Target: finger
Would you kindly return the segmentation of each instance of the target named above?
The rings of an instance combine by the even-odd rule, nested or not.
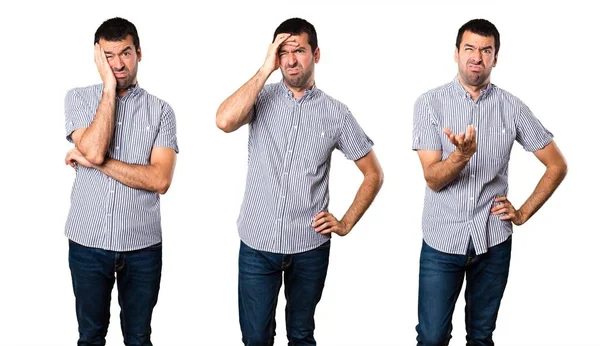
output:
[[[326,217],[322,217],[318,219],[317,218],[314,222],[313,220],[312,227],[314,228],[318,227],[323,224],[329,221],[330,220]]]
[[[507,208],[502,208],[498,209],[496,211],[492,212],[493,215],[506,214],[504,213],[509,214],[509,209]]]
[[[452,132],[451,130],[447,128],[443,128],[443,133],[447,135],[449,137],[454,134]]]
[[[316,220],[328,215],[329,213],[326,211],[322,211],[320,212],[312,218],[314,219],[312,220]]]
[[[501,202],[508,201],[506,196],[502,196],[495,198],[495,200],[493,201],[497,202]]]
[[[331,222],[327,222],[323,224],[315,229],[315,231],[320,233],[323,232],[323,231],[331,228]]]

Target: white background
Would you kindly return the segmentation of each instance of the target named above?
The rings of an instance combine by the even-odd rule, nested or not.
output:
[[[379,196],[349,237],[333,239],[328,278],[316,315],[318,345],[415,345],[417,317],[418,260],[421,243],[420,222],[424,185],[418,157],[411,149],[413,102],[421,93],[452,80],[457,71],[453,56],[457,28],[472,18],[488,18],[500,29],[502,46],[491,81],[522,99],[553,134],[569,163],[569,175],[551,199],[526,225],[515,228],[511,273],[494,335],[497,345],[599,345],[598,225],[596,216],[597,179],[598,85],[598,25],[591,5],[584,1],[545,2],[471,1],[458,2],[310,1],[300,2],[216,1],[203,4],[173,0],[156,3],[145,1],[73,1],[3,2],[0,9],[1,54],[0,108],[2,123],[0,237],[0,345],[75,345],[78,334],[67,254],[67,241],[63,234],[74,171],[62,162],[69,145],[65,139],[63,98],[68,89],[101,82],[93,61],[93,34],[103,20],[119,15],[132,21],[138,27],[143,54],[137,77],[142,87],[170,103],[177,115],[180,153],[172,187],[162,199],[164,250],[162,287],[152,323],[154,345],[241,345],[237,311],[237,254],[239,243],[235,224],[245,185],[247,128],[225,135],[213,124],[219,104],[254,74],[261,65],[275,28],[284,20],[297,15],[311,21],[317,29],[322,58],[316,69],[317,86],[348,105],[375,145],[386,179]],[[512,153],[509,197],[518,206],[526,199],[543,173],[543,165],[517,144]],[[359,170],[335,151],[331,176],[331,211],[340,217],[349,205],[362,179]],[[464,344],[464,298],[460,296],[455,313],[452,345]],[[115,289],[107,345],[122,345]],[[283,312],[283,296],[278,309],[276,345],[286,345]],[[280,72],[275,72],[270,81],[280,81]]]

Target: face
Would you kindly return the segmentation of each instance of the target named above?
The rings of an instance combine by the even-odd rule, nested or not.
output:
[[[490,75],[493,67],[495,67],[497,60],[494,44],[494,36],[487,37],[476,34],[466,30],[463,34],[460,47],[455,50],[454,58],[458,65],[459,75],[462,82],[474,87],[480,87],[486,85],[490,80]]]
[[[117,82],[117,90],[125,90],[136,83],[137,70],[138,62],[141,61],[141,49],[136,50],[134,45],[132,36],[128,35],[125,40],[117,41],[107,41],[101,38],[99,41],[99,45],[104,51],[108,62],[111,67]]]
[[[308,42],[308,36],[305,32],[300,34],[292,36],[287,40],[294,40],[299,46],[294,46],[284,43],[279,50],[280,67],[284,81],[289,86],[295,88],[306,89],[311,87],[314,81],[314,64],[319,62],[320,52],[318,46],[313,54],[310,46]]]

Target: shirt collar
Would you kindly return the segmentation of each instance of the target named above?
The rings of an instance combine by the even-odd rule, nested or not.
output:
[[[282,79],[279,84],[279,87],[281,91],[285,93],[285,95],[291,99],[292,100],[299,102],[303,100],[312,98],[313,96],[317,94],[318,89],[315,82],[313,85],[310,89],[306,89],[303,97],[297,100],[296,100],[292,91],[287,87]]]
[[[465,89],[460,82],[457,75],[453,80],[453,85],[458,94],[467,99],[471,99],[471,96],[469,92],[465,90]],[[495,85],[490,82],[486,87],[480,90],[480,98],[478,99],[482,99],[488,96],[495,87]]]

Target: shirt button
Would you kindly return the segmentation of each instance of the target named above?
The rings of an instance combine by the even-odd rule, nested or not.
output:
[[[120,122],[118,122],[119,127],[122,123]]]
[[[297,129],[297,126],[293,126],[294,129]]]
[[[146,130],[150,130],[150,127],[148,126],[147,125]]]
[[[471,177],[474,178],[475,176],[475,174],[471,174]]]
[[[120,150],[118,149],[121,147],[117,146],[115,148],[116,150]]]
[[[471,197],[468,199],[473,200],[474,200],[474,197]]]
[[[283,175],[287,175],[289,173],[287,172],[283,172]]]

